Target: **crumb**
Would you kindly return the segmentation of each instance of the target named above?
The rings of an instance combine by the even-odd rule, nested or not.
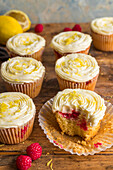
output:
[[[64,132],[62,130],[61,135],[64,135]]]
[[[51,153],[47,152],[46,155],[49,155]]]
[[[86,141],[82,141],[81,144],[85,146],[86,146]]]
[[[101,73],[101,75],[104,75],[104,73]]]

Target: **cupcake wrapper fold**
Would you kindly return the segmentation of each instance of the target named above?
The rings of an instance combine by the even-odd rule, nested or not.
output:
[[[30,55],[31,54],[25,55],[20,55],[8,50],[10,52],[8,52],[11,58],[14,57],[18,56],[23,57],[30,57],[35,59],[39,61],[42,61],[42,55],[44,51],[44,47],[43,46],[40,50]]]
[[[88,48],[82,51],[70,53],[59,53],[58,51],[54,50],[54,53],[56,57],[56,60],[62,57],[63,56],[65,56],[69,54],[79,53],[88,54],[90,47],[90,45]]]
[[[20,84],[18,83],[14,83],[8,82],[3,79],[5,84],[5,86],[7,90],[7,91],[12,92],[21,92],[25,94],[26,94],[32,98],[36,97],[39,93],[41,89],[42,83],[43,83],[44,73],[43,75],[40,79],[33,82]]]
[[[113,51],[113,34],[109,35],[104,35],[96,33],[91,30],[91,32],[93,40],[93,44],[97,50],[98,49],[104,51]]]
[[[11,127],[13,128],[0,128],[0,142],[6,144],[15,144],[25,141],[30,135],[32,131],[34,122],[35,114],[34,117],[29,121],[21,126],[16,127],[18,128],[14,127],[15,128]]]
[[[63,90],[69,88],[73,89],[77,89],[77,88],[90,90],[94,91],[95,87],[98,77],[98,75],[92,79],[87,82],[74,82],[63,79],[57,75],[57,79],[60,87],[60,90]]]

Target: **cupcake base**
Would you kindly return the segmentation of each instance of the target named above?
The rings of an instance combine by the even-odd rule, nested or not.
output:
[[[21,126],[16,127],[18,128],[13,127],[15,128],[8,128],[0,129],[0,142],[6,144],[16,144],[24,141],[29,137],[31,133],[33,128],[34,121],[35,115],[32,119],[25,124]]]
[[[58,112],[54,113],[56,114],[56,118],[61,130],[63,131],[61,132],[68,134],[69,136],[73,136],[77,135],[81,137],[86,141],[91,139],[91,138],[95,136],[98,131],[100,127],[100,121],[97,126],[93,127],[88,126],[86,130],[86,125],[85,120],[83,120],[80,122],[79,123],[81,124],[77,124],[76,120],[72,119],[68,119],[64,117]]]
[[[33,82],[20,84],[18,83],[14,83],[8,82],[3,79],[4,81],[5,86],[7,90],[7,91],[12,92],[21,92],[25,94],[26,94],[32,98],[35,98],[40,92],[42,86],[44,75],[43,73],[43,75],[40,79]]]
[[[81,89],[85,89],[94,91],[95,87],[98,77],[98,75],[92,79],[86,82],[74,82],[66,80],[61,78],[57,75],[57,79],[60,87],[60,90],[63,90],[67,88],[75,89],[80,88]]]
[[[91,32],[93,40],[93,44],[95,48],[103,51],[113,51],[113,34],[109,35],[104,35],[96,33],[91,30]]]
[[[58,51],[54,50],[54,53],[56,57],[56,60],[62,57],[63,56],[65,56],[69,54],[79,53],[88,54],[90,47],[90,45],[88,48],[82,51],[71,53],[59,53]]]
[[[18,56],[23,57],[30,57],[35,59],[39,61],[42,61],[42,55],[44,51],[44,47],[43,46],[40,50],[30,55],[31,54],[25,55],[20,55],[8,50],[9,52],[9,54],[11,58],[14,57]]]

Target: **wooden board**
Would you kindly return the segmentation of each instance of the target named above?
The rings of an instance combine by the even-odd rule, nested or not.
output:
[[[35,142],[39,142],[42,147],[43,152],[41,158],[35,161],[33,161],[32,166],[29,170],[49,170],[49,167],[46,166],[46,163],[51,159],[53,159],[53,169],[56,170],[73,170],[80,169],[78,170],[89,169],[100,169],[105,170],[103,169],[109,170],[113,169],[113,147],[110,148],[103,152],[98,153],[93,156],[86,156],[88,157],[82,156],[72,155],[69,153],[59,149],[49,142],[44,133],[39,126],[38,121],[38,113],[40,109],[44,103],[55,95],[59,90],[59,88],[54,69],[55,62],[55,58],[52,50],[50,47],[50,42],[53,36],[58,33],[62,31],[64,27],[73,27],[75,23],[63,23],[61,24],[44,24],[44,31],[39,35],[41,35],[46,39],[47,43],[45,51],[43,55],[43,63],[46,68],[46,74],[42,89],[38,97],[37,96],[34,100],[37,110],[34,127],[33,131],[30,137],[24,142],[17,145],[5,145],[1,147],[0,148],[0,170],[15,170],[16,168],[15,161],[18,155],[27,153],[26,152],[26,147]],[[104,52],[98,51],[92,46],[90,50],[90,54],[96,58],[100,67],[100,74],[96,87],[95,91],[99,94],[105,99],[110,101],[113,105],[113,52]],[[90,24],[88,23],[84,23],[80,24],[84,33],[90,33]],[[5,92],[6,90],[0,77],[0,92]],[[36,25],[32,25],[31,31],[34,31],[34,26]],[[48,155],[46,154],[49,153]]]

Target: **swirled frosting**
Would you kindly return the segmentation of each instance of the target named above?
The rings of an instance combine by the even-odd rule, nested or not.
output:
[[[91,55],[87,55],[79,53],[77,54],[72,54],[62,57],[61,58],[57,60],[55,67],[55,71],[59,77],[60,77],[67,80],[77,82],[85,82],[90,80],[99,74],[99,67],[97,62],[95,58],[90,56]]]
[[[90,45],[92,41],[91,36],[87,34],[82,33],[74,31],[70,31],[68,32],[63,32],[53,37],[51,44],[51,47],[57,51],[62,53],[66,53],[77,52],[82,51],[88,48]]]
[[[53,104],[52,108],[53,112],[58,112],[67,113],[71,113],[71,110],[79,111],[80,113],[79,118],[81,117],[85,117],[87,124],[89,124],[91,126],[96,126],[100,120],[102,120],[103,117],[105,113],[106,107],[104,103],[104,99],[100,98],[102,97],[96,93],[92,91],[81,89],[66,89],[62,91],[57,93],[58,94],[54,97]]]
[[[36,52],[40,50],[41,48],[45,46],[45,39],[42,37],[34,33],[21,33],[23,34],[18,34],[12,37],[8,40],[6,45],[9,50],[19,55],[31,55]]]
[[[91,29],[95,32],[100,34],[107,35],[113,34],[113,17],[103,17],[105,18],[100,18],[94,19],[91,23]]]
[[[0,128],[6,128],[17,127],[22,125],[26,123],[30,120],[31,120],[33,116],[34,116],[36,111],[35,106],[31,98],[28,96],[22,93],[16,92],[5,92],[0,94]]]
[[[15,57],[11,59],[10,59],[7,61],[3,63],[2,62],[1,68],[1,72],[2,78],[6,81],[16,83],[22,83],[27,82],[25,83],[34,82],[36,80],[41,78],[45,72],[45,68],[40,61],[38,61],[30,57]]]

